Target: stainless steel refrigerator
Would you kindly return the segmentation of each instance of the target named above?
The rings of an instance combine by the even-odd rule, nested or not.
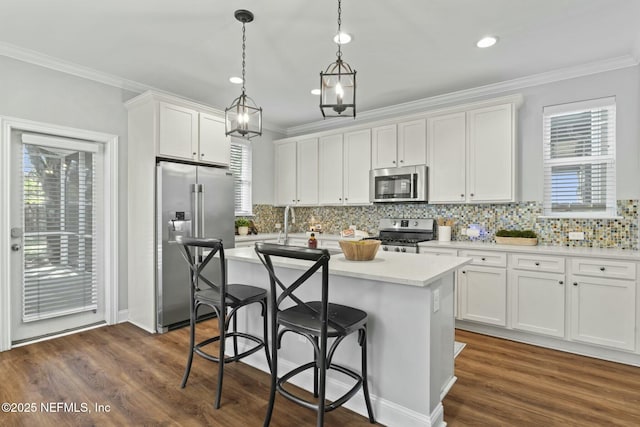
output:
[[[221,238],[226,249],[234,247],[234,194],[232,173],[227,169],[162,161],[157,163],[156,184],[156,258],[157,332],[162,333],[189,323],[189,267],[179,251],[175,238],[179,235]],[[219,263],[213,259],[205,270],[205,277],[219,278]]]

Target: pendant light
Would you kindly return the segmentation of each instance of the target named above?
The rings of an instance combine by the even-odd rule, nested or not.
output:
[[[320,73],[321,81],[320,108],[324,118],[329,117],[356,117],[356,107],[355,103],[356,85],[356,71],[351,68],[347,63],[342,60],[341,45],[338,40],[337,60],[329,65],[325,71]],[[341,0],[338,0],[338,34],[341,34]]]
[[[247,10],[235,10],[234,17],[242,23],[242,94],[232,102],[231,106],[225,110],[225,127],[226,135],[249,139],[262,134],[262,108],[258,107],[251,97],[246,95],[245,90],[245,55],[246,43],[245,24],[253,21],[254,17],[253,13]]]

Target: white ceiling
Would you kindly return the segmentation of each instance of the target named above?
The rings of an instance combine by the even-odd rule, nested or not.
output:
[[[232,16],[236,9],[250,9],[255,15],[255,21],[247,25],[247,92],[264,110],[265,123],[282,129],[322,120],[317,97],[310,94],[311,89],[319,85],[319,72],[335,59],[336,45],[331,41],[337,30],[337,0],[103,0],[0,0],[0,42],[26,49],[146,85],[222,109],[239,95],[240,87],[229,83],[228,78],[241,72],[241,24]],[[353,34],[353,42],[343,47],[343,57],[358,73],[357,105],[360,112],[531,75],[629,55],[640,57],[640,0],[343,0],[343,30]],[[477,49],[474,42],[486,34],[498,35],[499,43],[491,49]]]

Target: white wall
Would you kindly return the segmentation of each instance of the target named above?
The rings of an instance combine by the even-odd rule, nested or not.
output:
[[[99,83],[5,57],[0,55],[0,115],[117,135],[119,139],[119,163],[120,171],[118,187],[119,195],[120,252],[119,257],[119,309],[127,308],[127,253],[126,249],[127,227],[127,116],[123,103],[137,94]]]

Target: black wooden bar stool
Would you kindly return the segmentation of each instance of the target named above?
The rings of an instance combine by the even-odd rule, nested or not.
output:
[[[185,388],[190,373],[194,353],[210,361],[218,362],[218,377],[216,395],[214,406],[217,410],[220,406],[223,378],[223,370],[226,363],[237,361],[264,348],[268,364],[271,365],[267,341],[268,322],[267,313],[267,293],[265,289],[241,284],[227,284],[226,267],[223,244],[220,239],[208,238],[196,238],[179,236],[175,239],[181,246],[183,256],[190,266],[190,349],[186,368],[180,387]],[[261,304],[263,323],[263,338],[237,331],[237,320],[236,315],[239,309],[254,303]],[[197,314],[198,310],[202,306],[207,306],[212,308],[217,316],[219,335],[207,339],[198,343],[195,342],[195,334]],[[217,281],[210,280],[203,276],[203,270],[216,254],[219,254],[220,276]],[[238,338],[249,340],[255,344],[245,351],[238,353]],[[219,342],[219,350],[217,356],[207,352],[202,348],[215,342]],[[226,338],[233,338],[233,356],[225,356],[225,348]],[[199,255],[197,248],[201,248],[207,254]],[[201,288],[201,282],[208,286]],[[230,322],[233,329],[229,331]]]
[[[264,425],[269,426],[274,406],[276,391],[288,399],[303,406],[317,411],[317,427],[323,426],[325,412],[332,411],[346,402],[362,388],[370,422],[375,423],[371,405],[367,381],[367,313],[358,309],[328,302],[329,267],[330,253],[326,250],[262,243],[256,243],[256,252],[269,273],[270,278],[271,334],[272,346],[271,385],[270,398]],[[283,335],[287,332],[294,332],[308,339],[314,349],[314,360],[293,369],[279,378],[278,373],[278,351],[281,346]],[[337,347],[346,336],[358,332],[358,342],[361,348],[361,374],[347,367],[333,363],[332,359]],[[279,278],[271,260],[278,257],[310,261],[314,264],[291,284],[285,284]],[[326,403],[326,374],[330,368],[356,380],[354,386],[342,396],[331,403]],[[314,401],[306,400],[285,389],[285,384],[295,376],[310,369],[314,372]],[[307,281],[312,286],[318,282],[308,281],[318,270],[321,270],[321,300],[305,302],[294,294]],[[328,346],[328,338],[333,339],[332,344]]]

